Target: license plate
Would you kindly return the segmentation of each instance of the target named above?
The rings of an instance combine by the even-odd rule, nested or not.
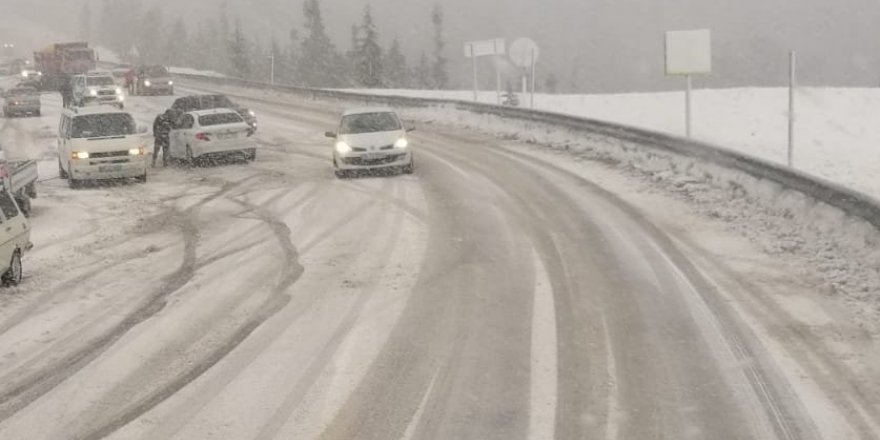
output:
[[[222,134],[218,134],[218,139],[233,139],[238,137],[238,134],[236,133],[220,133]]]
[[[375,160],[384,159],[387,155],[383,153],[368,153],[363,156],[363,159],[368,160]]]
[[[99,172],[117,172],[122,170],[123,169],[122,165],[109,165],[105,166],[99,166],[98,169]]]

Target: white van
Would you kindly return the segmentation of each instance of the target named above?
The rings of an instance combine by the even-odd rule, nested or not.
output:
[[[71,188],[76,188],[84,181],[127,178],[135,178],[143,182],[147,181],[146,136],[146,127],[138,127],[133,117],[128,113],[114,108],[102,107],[71,108],[63,110],[59,126],[58,150],[59,154],[59,174],[62,179],[68,179]]]
[[[0,183],[0,272],[3,286],[18,285],[22,278],[22,254],[34,247],[30,241],[30,224],[15,202],[12,196],[4,185]]]

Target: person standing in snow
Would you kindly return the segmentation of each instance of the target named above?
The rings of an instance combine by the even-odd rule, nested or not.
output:
[[[160,148],[162,152],[163,166],[167,166],[168,149],[170,142],[169,136],[174,124],[177,119],[177,112],[171,109],[167,109],[164,113],[158,115],[154,121],[153,127],[154,141],[154,148],[152,164],[155,167]]]

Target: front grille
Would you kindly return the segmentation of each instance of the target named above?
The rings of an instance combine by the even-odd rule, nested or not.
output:
[[[96,162],[94,161],[90,162],[90,165],[102,165],[117,164],[121,164],[128,163],[131,161],[127,158],[123,159],[119,159],[100,161]]]
[[[360,166],[365,166],[378,165],[392,163],[400,159],[404,155],[402,154],[398,155],[390,155],[382,158],[376,159],[366,159],[359,157],[354,157],[344,158],[342,162],[349,165]]]
[[[96,153],[90,153],[88,157],[95,158],[118,157],[121,156],[128,156],[129,152],[127,150],[125,151],[100,152]]]
[[[380,150],[390,150],[394,148],[394,146],[392,145],[381,146]]]

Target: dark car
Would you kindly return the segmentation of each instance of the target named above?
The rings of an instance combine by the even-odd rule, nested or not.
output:
[[[15,115],[28,114],[40,116],[41,112],[41,106],[40,95],[36,89],[32,87],[23,86],[19,86],[7,91],[2,94],[3,102],[2,112],[5,117],[10,117]]]
[[[194,111],[226,108],[234,110],[240,114],[245,121],[253,130],[257,130],[257,119],[254,112],[233,102],[225,95],[215,94],[217,95],[197,95],[182,97],[175,100],[171,108],[181,114]]]
[[[131,95],[174,95],[174,83],[170,73],[165,67],[158,65],[142,65],[134,68],[125,76],[126,80],[126,85]]]

